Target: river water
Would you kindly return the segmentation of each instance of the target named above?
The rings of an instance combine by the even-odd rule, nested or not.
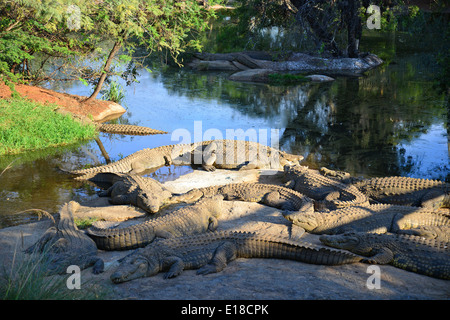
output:
[[[157,68],[152,71],[139,70],[138,84],[126,87],[126,97],[122,104],[127,108],[127,112],[119,121],[169,131],[168,135],[140,136],[121,136],[101,133],[99,138],[110,159],[114,161],[141,149],[211,138],[232,138],[241,132],[262,143],[278,145],[281,150],[305,156],[304,164],[314,168],[324,166],[349,172],[354,175],[369,177],[394,175],[450,180],[448,114],[444,96],[433,85],[433,75],[438,71],[433,53],[426,46],[410,45],[411,38],[403,34],[392,34],[388,36],[374,36],[365,38],[366,49],[385,58],[386,64],[359,78],[339,77],[332,83],[313,83],[285,86],[251,83],[240,83],[227,80],[230,73],[220,72],[195,72],[187,69]],[[56,212],[61,204],[71,200],[83,201],[95,197],[96,189],[88,184],[74,181],[58,168],[75,169],[88,164],[97,165],[107,163],[97,141],[93,140],[79,145],[0,158],[0,171],[11,165],[0,177],[0,228],[36,220],[33,215],[18,212],[33,208]],[[189,167],[164,167],[149,175],[161,181],[172,179],[193,170]],[[92,89],[77,82],[66,84],[56,83],[47,87],[77,95],[88,95]]]

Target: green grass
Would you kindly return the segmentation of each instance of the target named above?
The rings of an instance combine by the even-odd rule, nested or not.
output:
[[[45,105],[21,98],[13,98],[9,99],[0,99],[0,155],[13,154],[52,147],[72,144],[81,141],[94,138],[97,134],[96,128],[92,125],[86,125],[76,121],[69,115],[63,115],[55,112],[56,106],[52,105]]]
[[[50,262],[46,253],[38,254],[35,253],[18,258],[24,254],[15,251],[12,264],[8,267],[4,266],[0,270],[0,300],[87,300],[104,299],[108,294],[108,290],[102,287],[99,281],[90,281],[86,283],[81,283],[80,290],[67,288],[67,280],[70,274],[49,276],[47,272],[47,266]]]

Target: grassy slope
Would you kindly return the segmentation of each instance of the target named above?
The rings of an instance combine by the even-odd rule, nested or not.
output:
[[[80,141],[93,138],[97,135],[96,127],[89,125],[84,125],[74,120],[68,115],[62,115],[54,111],[56,107],[51,105],[44,105],[21,98],[13,98],[6,100],[0,98],[0,155],[12,154],[51,147],[71,144]]]

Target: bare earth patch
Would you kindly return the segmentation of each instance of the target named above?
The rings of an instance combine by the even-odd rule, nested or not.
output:
[[[87,97],[64,93],[60,93],[55,91],[35,86],[16,84],[15,89],[23,98],[27,98],[34,101],[46,104],[55,104],[59,106],[62,113],[70,113],[78,116],[90,118],[92,120],[98,122],[102,122],[120,117],[126,111],[123,107],[116,103],[111,101],[95,100],[88,103],[81,102]],[[0,83],[0,98],[3,99],[11,97],[11,89],[3,83]]]

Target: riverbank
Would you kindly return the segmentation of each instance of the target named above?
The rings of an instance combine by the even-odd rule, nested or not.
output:
[[[369,278],[372,274],[368,269],[368,264],[359,263],[337,266],[326,266],[309,264],[295,261],[275,259],[238,259],[232,262],[221,272],[203,276],[197,275],[195,270],[185,271],[175,279],[163,279],[163,272],[155,276],[139,279],[119,284],[113,284],[109,277],[114,272],[117,260],[132,251],[106,251],[98,250],[98,255],[106,262],[106,271],[99,275],[92,275],[92,268],[81,271],[81,294],[84,290],[88,294],[89,284],[94,284],[101,292],[100,296],[104,299],[163,300],[344,300],[383,300],[390,299],[411,300],[420,299],[427,300],[450,299],[450,289],[446,280],[437,279],[410,272],[387,265],[380,266],[380,287],[374,289],[367,285]],[[264,232],[284,236],[300,237],[305,241],[320,245],[317,235],[306,233],[302,235],[297,233],[277,209],[259,204],[239,201],[225,201],[223,211],[219,221],[218,230],[240,230]],[[237,171],[219,170],[212,172],[197,170],[163,185],[173,192],[184,192],[192,188],[218,184],[244,182],[279,183],[283,172],[270,172],[277,174],[268,175],[262,170]],[[21,251],[36,242],[51,224],[49,220],[12,227],[0,230],[0,264],[7,266],[13,257],[15,251]],[[76,214],[83,218],[94,215],[98,212],[105,212],[104,206],[111,208],[105,199],[99,198],[82,204],[81,209]],[[131,206],[113,206],[115,218],[127,219],[133,216],[132,210],[136,213],[135,218],[125,223],[139,223],[145,219],[145,214]]]
[[[0,155],[13,154],[47,148],[72,144],[77,142],[95,138],[98,133],[91,121],[104,121],[118,117],[126,111],[123,107],[113,102],[97,100],[86,104],[81,101],[86,97],[66,94],[34,86],[17,84],[15,88],[18,94],[13,95],[11,89],[4,84],[0,84]]]
[[[68,115],[63,115],[53,111],[58,107],[54,104],[46,105],[21,98],[11,98],[7,100],[0,98],[0,155],[17,154],[22,152],[67,145],[95,138],[98,133],[95,126],[88,123],[84,124],[75,120]]]

